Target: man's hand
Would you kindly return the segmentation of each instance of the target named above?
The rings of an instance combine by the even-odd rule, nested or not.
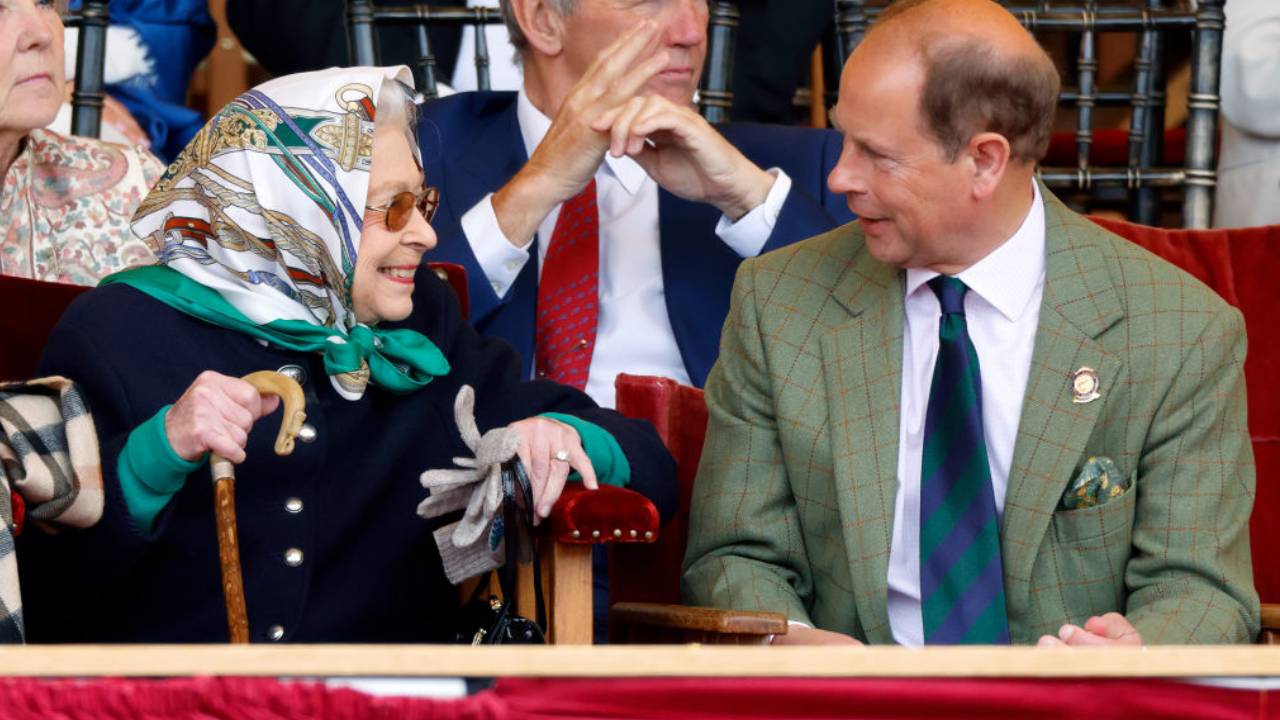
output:
[[[771,644],[777,646],[790,645],[847,645],[860,646],[864,644],[852,637],[836,632],[798,626],[791,626],[786,634],[776,635]]]
[[[207,370],[201,374],[166,413],[164,420],[166,436],[175,453],[184,460],[195,461],[208,452],[216,453],[237,464],[244,461],[248,434],[254,422],[277,409],[280,400],[276,395],[263,396],[248,382]]]
[[[610,135],[592,128],[598,119],[633,98],[669,61],[668,52],[660,51],[642,61],[637,60],[654,48],[659,38],[658,26],[647,20],[624,35],[603,51],[569,93],[559,109],[548,132],[523,168],[492,197],[493,207],[503,233],[516,247],[523,247],[531,239],[542,221],[553,208],[581,191],[594,175],[609,146]]]
[[[624,105],[603,115],[592,123],[592,129],[609,133],[611,155],[631,155],[658,184],[670,192],[688,201],[712,203],[734,222],[764,202],[775,180],[774,176],[755,165],[733,146],[690,106],[679,106],[660,95],[632,98]]]
[[[582,446],[580,437],[573,427],[553,419],[542,417],[533,417],[513,423],[509,427],[517,431],[519,438],[518,456],[528,472],[532,488],[535,512],[535,525],[550,515],[551,509],[563,490],[570,470],[578,470],[585,487],[595,490],[598,486],[594,469]],[[557,455],[562,452],[565,459],[558,459]]]
[[[1102,615],[1090,617],[1083,628],[1070,624],[1062,625],[1056,637],[1049,635],[1042,636],[1037,643],[1037,647],[1072,646],[1091,646],[1114,645],[1142,646],[1142,640],[1140,634],[1124,616],[1118,613],[1113,612]]]

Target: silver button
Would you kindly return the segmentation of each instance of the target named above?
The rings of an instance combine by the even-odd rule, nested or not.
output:
[[[296,548],[290,548],[285,551],[284,558],[285,564],[291,567],[298,567],[303,563],[304,555],[303,550]]]
[[[304,443],[311,443],[317,438],[317,432],[313,425],[309,423],[303,423],[300,427],[298,432],[297,439]]]
[[[300,385],[306,384],[306,372],[300,365],[290,364],[279,368],[277,372],[296,381]]]
[[[303,510],[304,504],[301,498],[295,497],[290,497],[285,502],[285,508],[288,513],[293,514],[298,514]]]
[[[283,639],[285,632],[283,626],[277,624],[270,627],[267,632],[267,635],[270,640],[277,642]]]

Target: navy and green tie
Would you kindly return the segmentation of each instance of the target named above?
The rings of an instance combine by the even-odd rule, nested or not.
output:
[[[941,304],[938,353],[928,400],[922,456],[920,524],[921,598],[925,644],[1009,644],[998,521],[983,429],[981,386],[978,359],[968,333],[963,303],[968,287],[956,277],[939,276],[927,282]]]

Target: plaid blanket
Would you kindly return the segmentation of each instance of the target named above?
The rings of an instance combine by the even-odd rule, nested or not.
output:
[[[0,643],[20,643],[24,639],[17,563],[14,551],[14,538],[21,529],[14,522],[24,516],[27,522],[46,527],[58,526],[89,527],[102,516],[104,498],[98,444],[92,420],[73,382],[59,376],[18,383],[0,383]]]

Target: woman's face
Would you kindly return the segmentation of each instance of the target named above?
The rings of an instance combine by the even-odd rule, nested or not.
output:
[[[358,249],[352,288],[352,301],[357,320],[366,324],[404,319],[411,313],[414,276],[424,253],[436,245],[436,235],[420,211],[414,207],[407,223],[398,232],[388,229],[385,212],[366,210]],[[404,123],[389,122],[375,127],[369,190],[366,206],[383,206],[400,192],[418,193],[423,189],[424,177],[415,160]]]
[[[62,101],[64,80],[63,27],[55,2],[51,0],[0,0],[0,131],[27,131],[45,126],[53,120]]]

